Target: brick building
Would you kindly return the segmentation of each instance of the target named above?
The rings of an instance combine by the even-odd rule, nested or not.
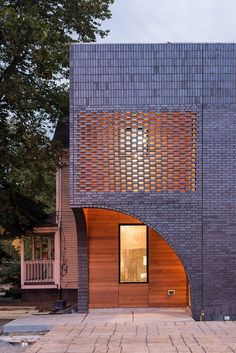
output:
[[[57,221],[53,228],[44,230],[55,240],[45,240],[39,228],[36,242],[42,257],[37,259],[33,255],[27,263],[22,254],[22,286],[26,297],[36,288],[41,289],[41,297],[49,292],[78,301],[79,312],[84,312],[90,308],[113,307],[138,307],[191,306],[193,317],[198,321],[203,311],[206,319],[215,320],[228,316],[234,320],[236,316],[236,306],[234,298],[236,293],[236,256],[235,252],[236,238],[236,190],[235,186],[236,154],[235,134],[236,124],[236,44],[161,44],[74,44],[71,49],[70,132],[70,148],[65,144],[65,166],[57,173]],[[43,285],[32,273],[32,267],[38,261],[34,271],[48,274]],[[43,252],[47,252],[49,259],[43,259]],[[65,140],[65,128],[61,134]]]

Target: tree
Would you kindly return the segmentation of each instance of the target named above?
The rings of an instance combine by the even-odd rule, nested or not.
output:
[[[0,287],[5,284],[15,287],[10,292],[17,294],[20,292],[16,289],[20,287],[20,252],[19,245],[17,241],[12,242],[12,240],[8,239],[0,239]]]
[[[97,36],[104,37],[108,32],[100,28],[103,21],[111,17],[109,7],[115,0],[61,0],[57,1],[43,0],[0,0],[0,156],[0,224],[2,233],[19,235],[33,227],[36,221],[43,217],[53,208],[54,174],[60,151],[57,145],[50,139],[48,131],[53,129],[57,121],[68,117],[68,86],[69,64],[69,47],[72,42],[94,42]]]

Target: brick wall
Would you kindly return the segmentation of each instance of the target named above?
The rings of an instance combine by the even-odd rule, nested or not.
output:
[[[188,274],[191,286],[193,317],[198,320],[203,309],[207,319],[222,319],[226,314],[236,319],[236,307],[234,296],[236,289],[235,277],[236,273],[235,248],[236,220],[236,193],[235,182],[236,160],[236,146],[234,142],[236,129],[236,44],[173,44],[133,44],[73,45],[71,49],[71,115],[70,122],[71,152],[71,208],[89,207],[108,208],[126,213],[137,218],[160,233],[172,246],[182,261]],[[154,192],[111,192],[101,191],[79,192],[78,187],[80,151],[78,147],[80,119],[80,113],[125,112],[167,112],[171,114],[176,111],[183,113],[190,111],[196,114],[197,133],[196,188],[195,192],[166,191]]]

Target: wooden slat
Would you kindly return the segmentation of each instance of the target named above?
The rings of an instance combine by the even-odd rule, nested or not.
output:
[[[173,306],[187,306],[187,284],[186,275],[182,264],[176,254],[163,238],[162,238],[154,231],[150,228],[149,233],[149,276],[150,280],[149,287],[149,306],[154,307]],[[176,294],[172,297],[167,295],[169,289],[175,290]]]
[[[122,307],[148,307],[148,284],[120,284],[119,287],[119,306]]]
[[[118,214],[115,212],[98,209],[88,209],[87,214],[89,245],[89,305],[91,308],[102,307],[118,307],[118,225]]]
[[[119,213],[113,211],[97,209],[87,209],[86,211],[88,226],[89,248],[89,305],[91,308],[112,307],[170,307],[185,306],[187,303],[187,282],[184,269],[179,259],[173,250],[159,234],[151,229],[149,229],[149,284],[119,284],[118,234],[119,224],[136,224],[141,222],[130,216]],[[176,290],[176,296],[167,296],[168,289]]]
[[[61,287],[67,289],[78,289],[78,270],[77,272],[78,265],[77,242],[77,234],[75,220],[73,212],[70,206],[70,194],[69,171],[69,153],[65,151],[63,155],[62,162],[65,164],[61,170],[61,200],[57,200],[61,202],[61,242],[61,267],[64,263],[68,270],[63,272],[63,276],[61,276]]]

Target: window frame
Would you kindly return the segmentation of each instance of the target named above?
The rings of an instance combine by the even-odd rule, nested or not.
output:
[[[119,230],[118,228],[118,274],[119,284],[124,284],[124,285],[128,284],[134,285],[132,284],[141,285],[145,285],[149,283],[149,229],[147,225],[143,223],[133,224],[135,223],[120,223],[118,226]],[[121,226],[145,226],[146,230],[146,254],[147,258],[146,273],[147,274],[145,282],[125,282],[121,281]]]
[[[42,238],[44,237],[46,238],[47,236],[47,252],[48,256],[50,253],[50,258],[49,258],[45,261],[49,260],[50,261],[55,261],[55,244],[56,240],[55,236],[55,232],[41,233],[37,233],[39,232],[28,235],[23,238],[30,237],[31,239],[31,259],[25,259],[25,241],[23,241],[24,251],[24,261],[42,261],[44,260],[42,254],[43,256]],[[39,249],[40,259],[36,258],[35,253],[36,253],[36,249],[35,245],[36,237],[39,237],[40,239],[40,245]],[[54,253],[54,258],[52,258],[52,249],[54,249],[53,255]],[[53,248],[52,245],[52,239],[53,241]]]

